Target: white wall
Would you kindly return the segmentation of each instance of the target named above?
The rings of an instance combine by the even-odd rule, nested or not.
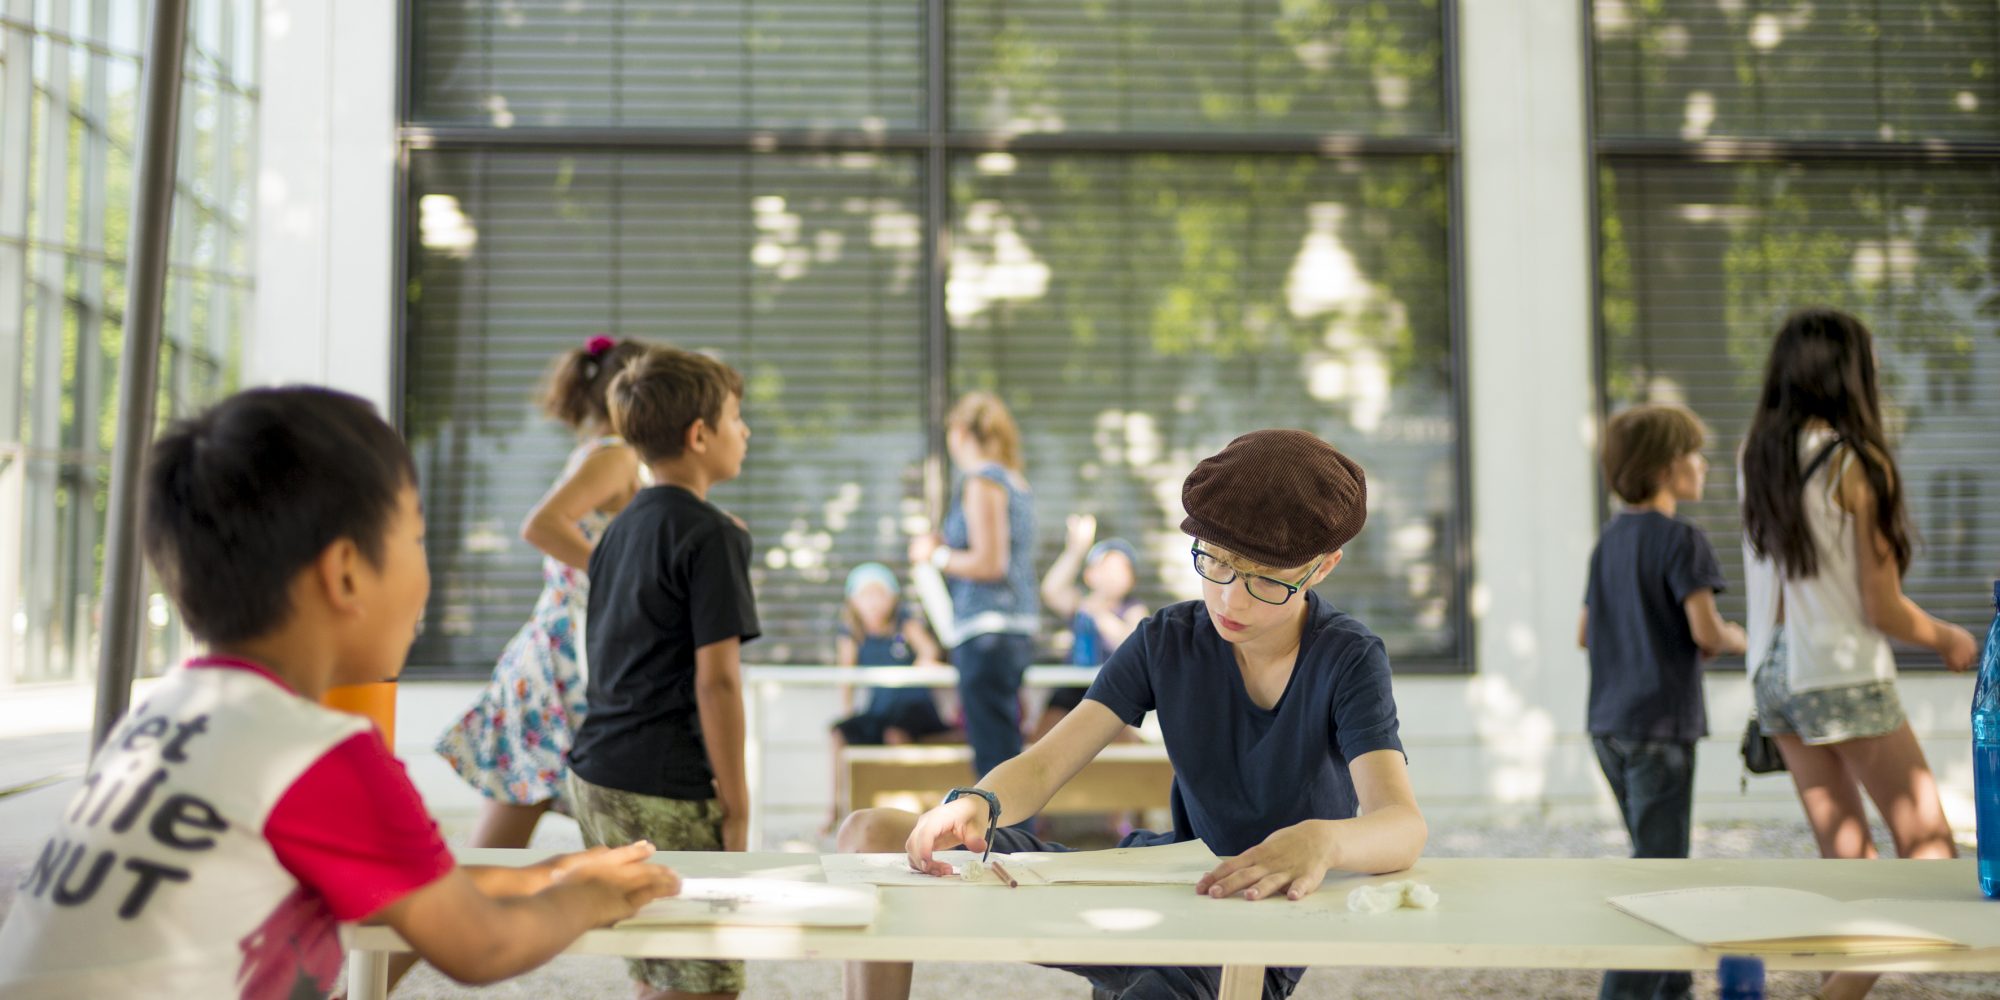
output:
[[[1462,812],[1613,815],[1583,728],[1586,666],[1573,640],[1587,557],[1594,538],[1591,255],[1581,10],[1576,0],[1462,0],[1460,95],[1469,391],[1476,673],[1471,677],[1404,677],[1396,690],[1419,797],[1435,817]],[[387,404],[391,378],[395,25],[391,0],[345,0],[336,19],[330,0],[270,0],[266,3],[257,339],[250,353],[250,382],[301,380],[331,383]],[[823,727],[836,708],[826,692],[796,692],[777,699],[767,723],[773,828],[814,821],[829,807]],[[1709,683],[1710,717],[1717,734],[1700,750],[1698,816],[1798,816],[1788,780],[1762,777],[1740,796],[1735,742],[1748,710],[1747,683],[1737,674]],[[1902,682],[1905,705],[1943,784],[1953,822],[1970,826],[1969,681],[1928,675]],[[431,768],[429,730],[451,714],[428,700],[400,733],[400,749],[420,768]]]
[[[397,305],[392,283],[396,114],[396,5],[394,0],[341,0],[337,10],[333,0],[265,0],[262,9],[262,100],[260,112],[256,321],[245,367],[246,384],[305,382],[329,385],[359,394],[387,408],[392,384],[392,318]]]

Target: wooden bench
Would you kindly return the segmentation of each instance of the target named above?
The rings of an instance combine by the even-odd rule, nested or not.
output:
[[[852,746],[843,748],[836,765],[841,769],[839,815],[845,815],[857,808],[891,807],[920,812],[937,804],[950,789],[972,783],[970,746],[907,744],[892,746]],[[1109,745],[1049,802],[1042,814],[1090,814],[1168,809],[1173,770],[1163,745],[1135,743]]]

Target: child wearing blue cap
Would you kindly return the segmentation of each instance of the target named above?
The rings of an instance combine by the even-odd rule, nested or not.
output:
[[[942,663],[941,650],[920,619],[910,613],[900,600],[900,583],[894,572],[881,563],[869,562],[855,567],[847,578],[841,618],[842,632],[836,641],[836,663],[843,667],[934,665]],[[866,694],[866,708],[835,723],[836,749],[842,744],[863,745],[901,744],[949,730],[928,687],[870,689]],[[843,690],[843,711],[852,712],[854,699],[851,687]]]
[[[1145,605],[1132,596],[1137,582],[1137,556],[1131,543],[1119,537],[1096,541],[1096,517],[1086,514],[1068,518],[1066,546],[1041,583],[1041,595],[1046,606],[1056,615],[1071,619],[1070,665],[1100,667],[1149,613]],[[1083,700],[1086,687],[1055,688],[1035,728],[1032,739],[1039,740]],[[1083,588],[1076,586],[1080,575]]]

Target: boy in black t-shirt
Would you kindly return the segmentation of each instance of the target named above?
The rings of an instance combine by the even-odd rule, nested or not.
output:
[[[610,412],[616,429],[646,462],[657,485],[642,490],[611,524],[590,557],[587,632],[589,710],[569,756],[571,797],[585,839],[594,846],[648,838],[661,850],[745,850],[749,812],[739,646],[761,634],[749,580],[750,538],[732,518],[706,500],[709,488],[739,475],[751,432],[741,417],[742,376],[719,361],[692,352],[658,347],[630,363],[610,386]],[[734,995],[743,987],[742,962],[633,960],[627,962],[642,999],[673,993]]]
[[[1725,583],[1714,551],[1700,527],[1676,516],[1677,504],[1701,499],[1707,467],[1701,453],[1706,434],[1696,415],[1680,406],[1646,405],[1621,412],[1606,424],[1601,457],[1608,484],[1628,506],[1607,524],[1592,555],[1578,643],[1590,652],[1589,728],[1599,761],[1615,796],[1638,858],[1686,858],[1689,851],[1695,742],[1707,734],[1701,659],[1745,651],[1745,630],[1720,618],[1714,599]],[[1601,987],[1602,1000],[1663,1000],[1691,995],[1691,979],[1685,972],[1608,972]]]

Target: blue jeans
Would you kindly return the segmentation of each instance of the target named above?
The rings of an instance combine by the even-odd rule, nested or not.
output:
[[[1692,743],[1631,740],[1600,735],[1592,740],[1602,769],[1612,789],[1633,844],[1634,858],[1687,858],[1690,844],[1694,747]],[[1693,996],[1690,973],[1662,971],[1610,971],[1605,974],[1599,994],[1600,1000],[1678,1000]]]
[[[967,738],[973,753],[973,776],[975,781],[1003,762],[1019,754],[1023,746],[1019,701],[1020,686],[1033,654],[1032,639],[1025,634],[991,633],[969,638],[954,649],[952,659],[959,672],[958,690],[964,715]]]

